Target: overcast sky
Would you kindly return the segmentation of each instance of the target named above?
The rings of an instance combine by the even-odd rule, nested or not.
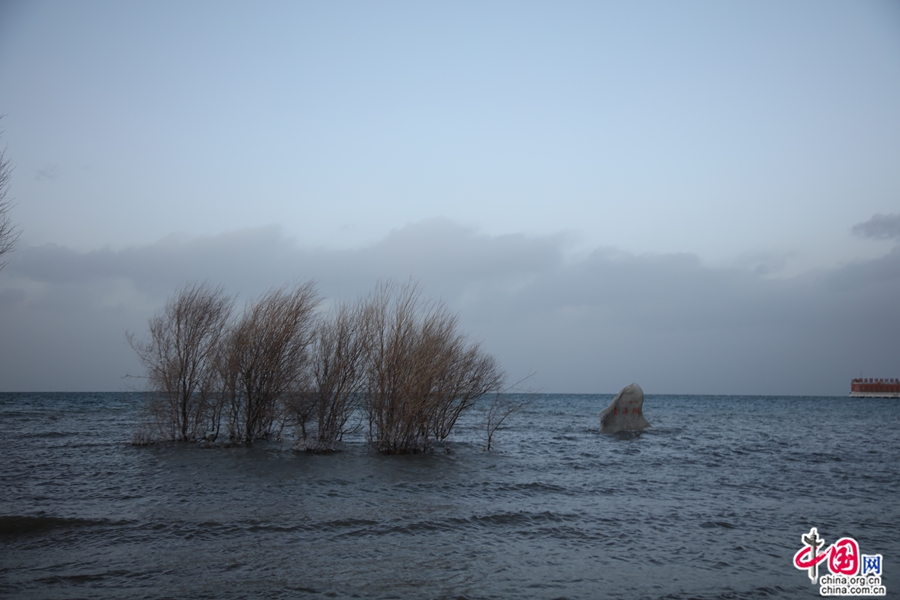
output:
[[[324,297],[342,299],[366,294],[380,278],[418,279],[426,296],[443,299],[515,380],[534,371],[529,387],[548,392],[613,392],[636,380],[647,393],[778,394],[847,394],[851,377],[900,377],[900,4],[893,2],[232,2],[0,2],[0,141],[15,166],[9,191],[22,235],[0,278],[0,391],[115,391],[139,385],[140,366],[125,342],[125,330],[143,333],[147,320],[179,285],[205,279],[247,299],[288,282],[315,278]]]

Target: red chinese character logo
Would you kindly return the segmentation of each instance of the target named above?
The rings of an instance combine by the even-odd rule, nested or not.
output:
[[[829,569],[833,574],[852,575],[857,575],[859,567],[859,550],[857,542],[852,538],[841,538],[830,547]]]
[[[851,576],[858,574],[860,557],[858,543],[852,538],[846,537],[839,540],[825,549],[822,553],[818,553],[819,548],[825,541],[818,536],[816,528],[812,528],[809,533],[800,537],[804,546],[794,556],[794,564],[797,569],[807,570],[811,581],[814,585],[818,578],[818,565],[828,558],[828,566],[831,573]]]

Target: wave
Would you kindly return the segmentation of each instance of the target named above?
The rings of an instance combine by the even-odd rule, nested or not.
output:
[[[113,525],[117,523],[104,519],[67,518],[45,515],[0,515],[0,535],[9,536],[25,535],[36,533],[41,533],[51,530],[105,526]]]

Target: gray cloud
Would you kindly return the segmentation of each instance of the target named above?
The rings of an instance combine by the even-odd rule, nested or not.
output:
[[[142,332],[149,317],[178,285],[198,278],[221,284],[244,300],[293,280],[315,279],[324,297],[346,300],[367,293],[380,278],[416,278],[427,296],[441,299],[460,314],[461,325],[504,363],[513,380],[536,370],[532,384],[547,391],[612,392],[636,380],[650,393],[695,393],[844,394],[853,375],[895,376],[898,355],[895,342],[900,332],[900,248],[879,259],[787,279],[764,278],[754,269],[709,268],[690,254],[633,255],[602,247],[581,258],[568,257],[563,236],[490,235],[438,218],[397,229],[378,243],[354,250],[328,250],[306,247],[273,228],[251,229],[185,240],[174,236],[146,246],[81,253],[57,246],[23,248],[0,275],[0,389],[122,389],[124,373],[139,373],[138,364],[124,342],[124,330]]]
[[[900,214],[890,214],[888,215],[876,214],[869,220],[856,225],[851,229],[856,235],[867,238],[876,239],[889,239],[900,238]]]

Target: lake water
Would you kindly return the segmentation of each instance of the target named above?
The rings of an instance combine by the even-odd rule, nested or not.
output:
[[[647,396],[643,411],[653,428],[639,434],[599,435],[599,414],[611,395],[535,395],[518,397],[527,403],[496,435],[494,451],[484,452],[480,413],[469,413],[454,432],[451,453],[387,457],[370,452],[361,436],[351,439],[343,452],[330,455],[297,454],[285,443],[269,442],[246,449],[202,449],[191,445],[128,446],[143,401],[139,394],[0,394],[0,596],[12,598],[585,598],[814,598],[820,591],[791,561],[803,535],[815,526],[827,545],[846,535],[857,539],[862,554],[883,554],[882,581],[889,596],[899,593],[900,523],[900,400],[832,397]]]

